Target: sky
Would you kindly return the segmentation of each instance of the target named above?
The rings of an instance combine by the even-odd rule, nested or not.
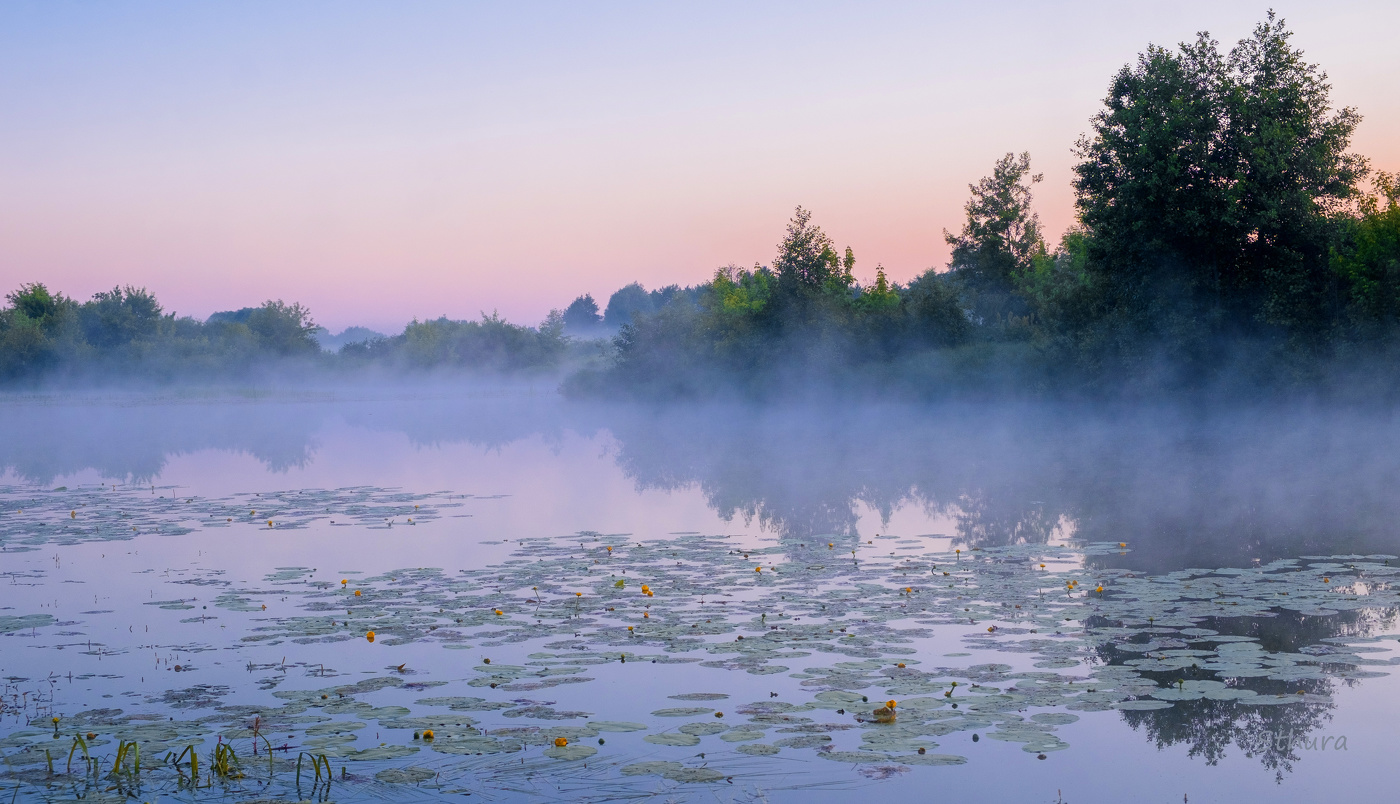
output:
[[[1073,144],[1087,129],[1114,72],[1151,43],[1173,45],[1207,29],[1226,46],[1247,35],[1269,6],[1242,2],[1070,3],[608,3],[326,2],[90,3],[12,0],[0,5],[0,293],[34,280],[81,300],[120,284],[148,287],[171,312],[199,317],[272,299],[303,302],[328,329],[364,324],[389,333],[413,318],[473,318],[492,311],[527,325],[585,292],[600,301],[631,280],[649,287],[707,281],[719,265],[769,263],[795,206],[806,206],[839,246],[855,249],[858,279],[870,280],[878,263],[900,282],[947,262],[942,230],[960,228],[968,190],[1006,152],[1029,151],[1037,173],[1036,207],[1052,238],[1073,222]],[[1331,76],[1333,102],[1364,114],[1352,145],[1379,169],[1400,170],[1400,2],[1278,2],[1299,47]]]

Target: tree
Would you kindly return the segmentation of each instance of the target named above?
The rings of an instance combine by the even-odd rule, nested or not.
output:
[[[641,283],[633,282],[616,291],[611,295],[603,315],[603,323],[610,328],[619,328],[625,324],[631,323],[634,315],[639,312],[644,313],[651,312],[651,298]]]
[[[1332,230],[1328,216],[1356,197],[1356,184],[1366,171],[1364,160],[1345,151],[1359,118],[1354,109],[1331,110],[1326,75],[1289,45],[1290,31],[1272,14],[1225,57],[1207,33],[1173,51],[1153,46],[1114,76],[1103,110],[1092,119],[1093,134],[1079,141],[1075,186],[1080,217],[1090,241],[1088,269],[1100,279],[1107,309],[1137,330],[1188,339],[1226,332],[1259,333],[1268,325],[1297,335],[1324,331],[1333,308],[1327,254]]]
[[[53,295],[43,283],[26,283],[17,290],[6,295],[6,299],[10,304],[14,312],[39,325],[48,328],[56,325],[58,319],[65,310],[72,306],[72,302],[61,293]]]
[[[810,297],[825,291],[847,291],[854,283],[853,269],[855,262],[853,252],[847,247],[844,260],[835,252],[831,239],[811,219],[813,213],[799,206],[787,227],[787,234],[778,247],[778,254],[773,265],[780,289],[789,297]]]
[[[57,363],[60,355],[61,334],[70,330],[66,323],[70,321],[74,303],[62,294],[51,293],[43,283],[28,283],[5,296],[11,307],[0,311],[0,376],[18,376],[37,373]]]
[[[320,347],[315,336],[320,328],[311,318],[310,311],[299,303],[287,304],[280,300],[269,301],[254,309],[245,322],[263,348],[281,355],[306,354],[320,353]]]
[[[1363,338],[1393,337],[1400,326],[1400,176],[1383,172],[1376,175],[1374,183],[1376,194],[1363,200],[1360,217],[1350,226],[1345,247],[1333,254],[1334,269],[1348,286],[1351,324]]]
[[[955,236],[944,229],[945,240],[953,249],[949,267],[976,290],[1008,293],[1013,289],[1016,276],[1028,270],[1035,255],[1045,251],[1038,217],[1031,209],[1032,196],[1031,185],[1042,181],[1043,174],[1030,175],[1030,157],[1024,152],[1018,156],[1010,152],[996,162],[992,175],[969,187],[971,196],[965,207],[967,219],[960,233]]]
[[[598,311],[598,305],[590,294],[585,294],[576,298],[564,311],[563,322],[569,329],[582,330],[596,328],[603,320]]]
[[[156,335],[162,315],[162,306],[146,289],[129,287],[114,287],[111,291],[98,293],[79,309],[79,323],[84,337],[90,345],[100,348],[115,348],[135,341],[148,340]]]

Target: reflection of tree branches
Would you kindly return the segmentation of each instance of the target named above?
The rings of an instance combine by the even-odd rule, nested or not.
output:
[[[1331,718],[1336,705],[1329,700],[1258,706],[1228,701],[1178,701],[1169,709],[1122,712],[1123,717],[1135,730],[1141,728],[1159,749],[1178,744],[1187,745],[1188,755],[1216,765],[1232,743],[1241,749],[1246,757],[1256,758],[1280,780],[1300,758],[1294,748]],[[1341,636],[1363,637],[1395,626],[1397,610],[1353,610],[1328,616],[1305,615],[1280,609],[1275,617],[1213,618],[1199,625],[1223,635],[1255,637],[1267,652],[1295,653],[1324,639]],[[1332,679],[1271,680],[1266,678],[1232,678],[1227,683],[1232,687],[1250,690],[1262,696],[1296,695],[1299,691],[1331,699],[1338,684]],[[1210,679],[1216,674],[1194,666],[1173,671],[1139,671],[1162,686],[1170,686],[1179,680]],[[1107,644],[1097,649],[1097,658],[1105,664],[1119,664],[1144,655]],[[1090,627],[1113,625],[1106,622],[1089,622]],[[1136,641],[1144,641],[1149,635],[1141,634]],[[1185,641],[1172,640],[1185,647]]]
[[[1293,769],[1293,763],[1300,759],[1294,748],[1300,738],[1320,728],[1332,718],[1333,703],[1297,703],[1268,706],[1250,706],[1231,701],[1177,701],[1170,709],[1122,712],[1123,719],[1136,730],[1142,728],[1148,739],[1160,750],[1169,746],[1184,745],[1189,756],[1203,758],[1208,765],[1216,765],[1226,754],[1226,749],[1233,744],[1241,748],[1246,757],[1257,758],[1263,766],[1275,772],[1278,780]],[[1311,694],[1330,695],[1333,685],[1326,681],[1270,682],[1280,689],[1267,693],[1295,692],[1301,687]],[[1292,685],[1295,690],[1283,690]]]
[[[1062,515],[1049,509],[1042,503],[1024,503],[1017,499],[984,494],[967,493],[960,497],[955,505],[943,507],[954,514],[960,542],[965,545],[983,547],[1023,544],[1047,544],[1062,524]]]

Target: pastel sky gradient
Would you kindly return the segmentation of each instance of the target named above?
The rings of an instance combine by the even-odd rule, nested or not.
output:
[[[862,279],[880,262],[900,281],[947,261],[941,229],[959,227],[968,185],[1008,151],[1028,150],[1044,178],[1037,207],[1053,236],[1072,222],[1071,144],[1086,130],[1114,71],[1151,43],[1174,44],[1207,29],[1226,45],[1248,34],[1268,6],[1224,0],[1160,3],[462,3],[70,3],[45,1],[0,4],[0,293],[34,280],[81,299],[120,283],[148,286],[172,310],[199,317],[271,298],[302,301],[333,331],[357,323],[395,331],[412,317],[471,317],[493,309],[529,324],[585,291],[600,299],[632,279],[652,286],[705,281],[719,264],[769,262],[794,206],[806,205],[840,246],[853,246]],[[1329,71],[1336,104],[1357,106],[1365,117],[1353,145],[1380,169],[1400,170],[1400,1],[1276,3],[1308,57]]]

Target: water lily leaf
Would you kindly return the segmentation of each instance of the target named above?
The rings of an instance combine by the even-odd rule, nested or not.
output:
[[[591,746],[580,744],[570,744],[566,746],[552,746],[544,750],[544,755],[554,759],[572,761],[587,759],[597,754],[598,750]]]
[[[414,767],[386,769],[375,774],[375,779],[380,782],[392,784],[416,784],[435,777],[437,772],[424,768]]]
[[[690,734],[675,732],[666,732],[664,733],[652,734],[642,737],[644,741],[655,745],[678,746],[691,746],[698,745],[700,741],[698,737]]]

